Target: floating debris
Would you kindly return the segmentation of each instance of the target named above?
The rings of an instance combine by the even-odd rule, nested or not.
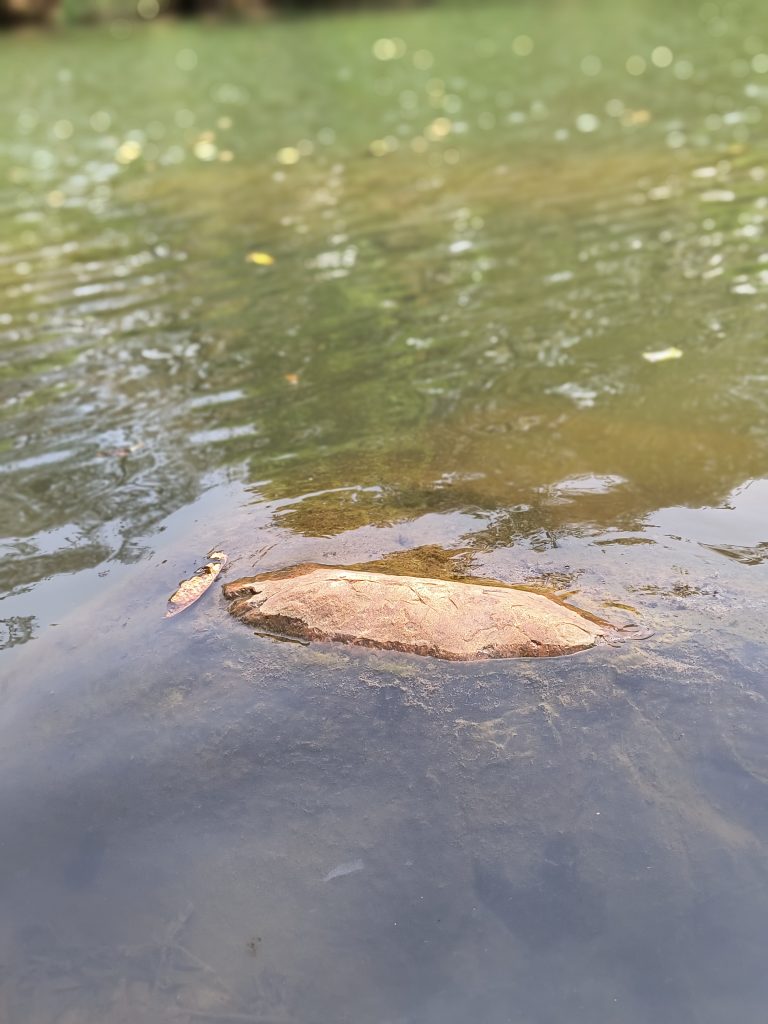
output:
[[[213,550],[207,554],[209,561],[200,568],[188,579],[181,581],[175,593],[169,598],[165,617],[172,617],[183,611],[198,600],[211,586],[227,563],[227,555],[220,551]]]
[[[272,266],[275,262],[275,258],[267,252],[254,250],[248,253],[246,257],[246,261],[252,264],[260,266]]]
[[[322,880],[326,882],[358,872],[364,869],[364,862],[360,859],[340,864],[329,872]]]
[[[654,363],[678,359],[683,356],[683,352],[679,348],[673,347],[668,347],[666,349],[643,353],[643,358],[650,363]]]
[[[298,373],[287,373],[282,377],[289,385],[294,386],[298,386],[300,379]]]

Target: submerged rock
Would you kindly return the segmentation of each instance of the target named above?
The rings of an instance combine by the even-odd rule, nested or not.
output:
[[[304,640],[332,641],[401,651],[458,661],[515,657],[558,656],[588,649],[612,631],[606,623],[599,623],[546,596],[507,586],[403,576],[311,565],[239,580],[223,587],[232,615],[264,631]]]

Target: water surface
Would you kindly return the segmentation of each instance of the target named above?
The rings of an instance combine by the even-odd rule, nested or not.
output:
[[[552,1024],[603,1021],[762,1024],[768,992],[761,955],[768,938],[765,589],[768,548],[766,136],[768,45],[759,3],[669,5],[630,0],[617,4],[558,3],[314,18],[237,27],[157,22],[0,39],[0,188],[2,577],[0,1011],[9,1024],[161,1024],[165,1021]],[[218,592],[170,623],[162,620],[166,597],[215,545],[232,557],[230,576],[309,560],[346,564],[387,557],[415,571],[446,572],[452,552],[475,574],[544,587],[616,622],[639,621],[655,632],[650,640],[563,659],[455,666],[395,654],[274,643],[229,620]]]

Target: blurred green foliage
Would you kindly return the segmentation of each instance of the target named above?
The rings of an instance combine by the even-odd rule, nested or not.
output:
[[[223,15],[257,16],[274,12],[278,13],[376,7],[401,7],[416,6],[425,0],[367,0],[0,0],[0,26],[21,24],[27,22],[57,22],[72,23],[139,18],[147,20],[169,15],[191,16],[204,14]]]
[[[137,7],[136,0],[61,0],[59,15],[64,22],[75,22],[137,16]]]

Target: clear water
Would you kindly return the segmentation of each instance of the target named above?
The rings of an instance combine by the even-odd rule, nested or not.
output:
[[[0,1019],[9,1024],[149,1024],[238,1021],[289,1024],[530,1024],[763,1023],[766,1014],[768,639],[764,622],[768,544],[767,297],[768,43],[759,2],[691,5],[628,0],[324,17],[237,27],[159,23],[0,38],[0,213],[3,588],[0,708]],[[164,600],[214,545],[230,553],[233,575],[310,560],[344,564],[396,555],[401,565],[439,572],[439,552],[463,551],[476,573],[566,592],[584,609],[654,629],[652,639],[564,659],[455,666],[380,652],[274,643],[229,620],[218,592],[168,623]],[[682,356],[651,363],[643,355],[672,348]],[[253,250],[272,255],[269,267],[246,260]]]

